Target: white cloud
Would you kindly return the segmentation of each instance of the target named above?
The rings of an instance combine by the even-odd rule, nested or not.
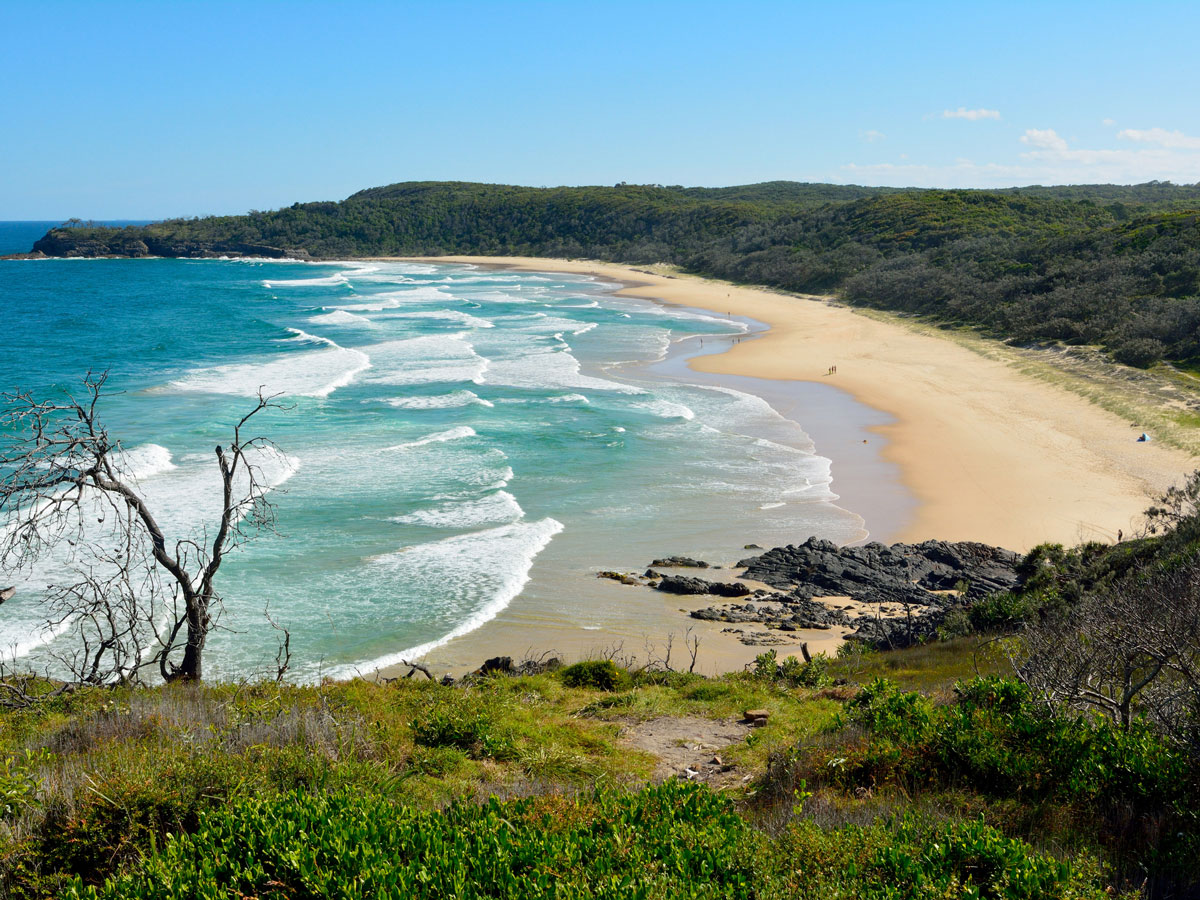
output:
[[[974,121],[985,119],[992,119],[999,120],[1001,116],[998,110],[994,110],[982,108],[976,109],[969,109],[961,106],[956,110],[944,110],[942,114],[942,118],[949,119],[963,119]]]
[[[938,187],[1001,187],[1037,184],[1138,183],[1154,180],[1167,180],[1182,184],[1200,183],[1200,140],[1178,132],[1156,129],[1139,132],[1123,132],[1118,136],[1130,143],[1114,148],[1075,147],[1053,129],[1027,129],[1020,139],[1021,151],[1003,162],[981,162],[960,158],[946,164],[924,164],[902,158],[900,162],[868,165],[851,164],[842,167],[843,177],[860,183]]]
[[[1111,118],[1104,118],[1101,124],[1107,127],[1111,127],[1116,124],[1115,120]]]
[[[1145,130],[1127,129],[1118,132],[1117,138],[1130,140],[1136,142],[1153,144],[1172,149],[1188,149],[1193,150],[1200,149],[1200,138],[1186,135],[1179,131],[1169,131],[1157,127]]]
[[[876,142],[885,138],[884,134],[876,130],[868,130],[860,132],[860,138],[867,142]]]
[[[1068,143],[1052,129],[1028,129],[1020,139],[1024,143],[1044,151],[1057,152],[1068,152]]]

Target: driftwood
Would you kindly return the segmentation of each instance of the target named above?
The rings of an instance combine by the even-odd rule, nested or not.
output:
[[[428,667],[418,662],[410,662],[406,660],[400,660],[403,665],[409,666],[409,671],[404,678],[412,678],[417,671],[422,672],[430,681],[435,679]]]

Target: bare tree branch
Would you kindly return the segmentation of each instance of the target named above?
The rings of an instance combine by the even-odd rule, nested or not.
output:
[[[141,493],[119,442],[112,440],[97,413],[108,375],[89,372],[83,380],[84,396],[41,401],[25,390],[0,394],[0,572],[29,572],[36,562],[52,556],[71,572],[63,583],[50,585],[42,600],[48,626],[72,633],[71,650],[56,650],[53,657],[78,683],[109,684],[140,680],[144,670],[154,667],[165,681],[201,679],[204,646],[221,610],[214,580],[227,554],[262,530],[274,527],[274,508],[267,497],[271,487],[254,457],[277,449],[266,438],[244,434],[252,419],[265,410],[285,408],[275,395],[258,394],[255,405],[234,424],[231,443],[215,448],[222,485],[222,508],[212,541],[184,535],[169,545],[164,531]],[[280,678],[290,659],[290,634],[268,619],[284,636],[278,660]]]

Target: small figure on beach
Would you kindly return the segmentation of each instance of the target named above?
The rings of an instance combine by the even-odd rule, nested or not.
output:
[[[1151,440],[1146,432],[1142,432],[1140,436],[1137,438],[1137,442],[1148,442]]]

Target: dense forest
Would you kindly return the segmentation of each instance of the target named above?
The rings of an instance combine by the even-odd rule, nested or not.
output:
[[[340,202],[315,202],[241,216],[176,219],[139,227],[97,229],[75,220],[49,232],[33,249],[48,255],[200,256],[230,254],[340,258],[376,255],[479,254],[594,258],[631,263],[668,262],[697,273],[800,292],[833,292],[850,303],[929,316],[943,322],[980,328],[996,337],[1023,342],[1059,342],[1102,346],[1121,362],[1144,367],[1164,359],[1191,367],[1200,362],[1200,184],[1085,185],[997,190],[910,190],[780,182],[723,188],[617,184],[613,187],[543,188],[439,182],[398,184],[361,191]]]

